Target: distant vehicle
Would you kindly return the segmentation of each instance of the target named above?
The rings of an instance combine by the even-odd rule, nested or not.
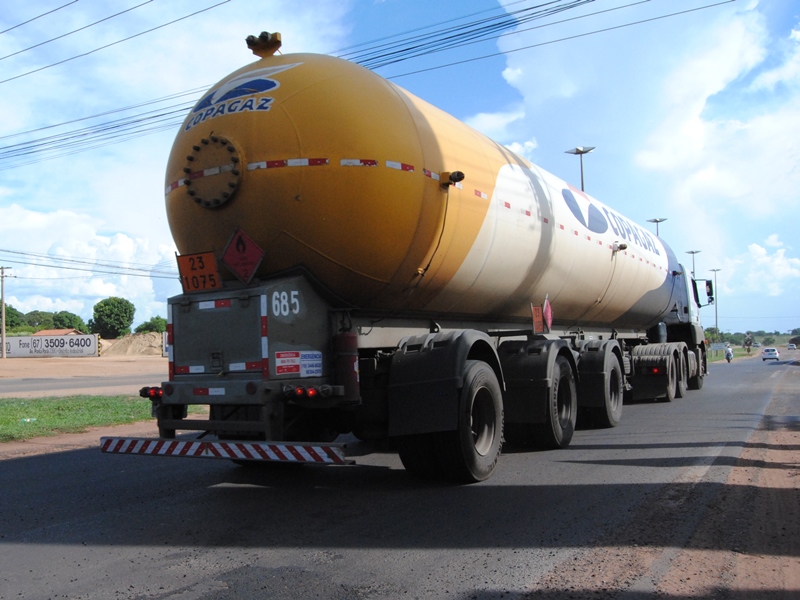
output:
[[[797,349],[796,344],[790,343],[787,348],[789,350],[795,350]]]
[[[758,342],[754,342],[753,345],[753,347],[761,347],[761,343]]]
[[[762,361],[771,360],[773,359],[777,361],[780,359],[779,351],[773,347],[764,348],[762,352]]]

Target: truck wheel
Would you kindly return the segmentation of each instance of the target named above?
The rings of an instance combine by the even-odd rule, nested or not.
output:
[[[681,352],[678,356],[676,364],[678,368],[676,372],[677,377],[676,390],[676,398],[682,398],[686,396],[687,388],[687,381],[688,367],[685,356]]]
[[[700,354],[698,362],[698,372],[695,376],[688,378],[688,389],[693,390],[700,390],[703,386],[705,373],[707,366],[706,357],[705,353],[700,350],[699,354]]]
[[[666,362],[668,379],[664,401],[671,402],[675,400],[677,389],[677,366],[675,362],[674,356],[669,354]]]
[[[537,445],[551,449],[565,448],[570,444],[575,428],[577,416],[577,396],[575,378],[568,360],[562,356],[558,356],[554,364],[552,376],[553,383],[549,393],[547,409],[547,422],[538,428]]]
[[[487,479],[493,472],[501,452],[503,432],[503,410],[501,389],[494,371],[489,365],[482,361],[467,361],[465,367],[464,384],[460,392],[458,410],[458,430],[437,434],[441,467],[445,478],[464,483],[473,483]]]
[[[616,357],[612,357],[608,375],[608,386],[605,392],[605,402],[603,407],[595,407],[587,408],[593,421],[597,426],[606,428],[615,427],[619,424],[621,418],[623,407],[623,397],[624,393],[622,371],[619,362]]]
[[[166,428],[161,426],[162,420],[180,418],[175,416],[177,412],[173,406],[169,405],[160,405],[157,409],[157,420],[159,437],[165,439],[174,439],[176,435],[176,429],[172,428]]]

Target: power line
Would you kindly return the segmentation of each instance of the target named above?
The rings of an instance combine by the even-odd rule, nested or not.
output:
[[[723,0],[723,1],[695,8],[632,22],[575,35],[504,51],[445,64],[392,76],[387,79],[394,79],[420,73],[427,72],[486,59],[561,42],[577,39],[588,36],[638,25],[659,20],[715,7],[737,1],[738,0]]]
[[[518,29],[512,32],[501,33],[495,37],[499,38],[510,36],[565,23],[616,11],[651,2],[653,0],[639,0],[639,1],[628,4],[589,13],[540,25]],[[475,39],[428,51],[425,55],[433,54],[458,47],[463,47],[486,41],[485,39]],[[405,75],[396,75],[388,78],[401,77]],[[480,60],[483,58],[476,58],[465,61]]]
[[[73,0],[66,4],[56,8],[20,23],[0,32],[0,35],[22,26],[32,22],[38,19],[58,11],[77,2],[79,0]]]
[[[136,104],[106,111],[92,115],[71,120],[56,124],[44,126],[34,129],[22,132],[0,136],[0,140],[26,135],[37,132],[52,129],[109,115],[124,112],[138,108],[151,105],[186,96],[193,95],[195,98],[188,103],[192,105],[196,103],[196,97],[203,92],[207,90],[208,85],[206,85],[182,92],[180,92],[159,98],[149,100]]]
[[[362,53],[350,53],[342,56],[369,68],[374,69],[435,52],[458,47],[476,41],[484,41],[498,37],[499,33],[533,20],[541,19],[565,11],[575,9],[595,0],[571,0],[565,4],[558,1],[553,1],[489,17],[461,25],[450,26],[430,33],[416,35],[396,42],[368,49]]]
[[[43,254],[0,249],[0,253],[19,256],[17,260],[4,258],[2,262],[7,263],[76,271],[89,272],[96,274],[124,275],[142,277],[170,279],[177,279],[178,275],[176,270],[169,270],[152,265],[140,263],[121,261],[99,261],[88,259],[61,257]]]
[[[174,104],[157,109],[63,133],[0,148],[0,171],[72,154],[171,129],[182,122],[186,110],[196,102],[196,98],[181,104]],[[603,10],[511,32],[505,31],[512,25],[496,16],[469,22],[463,25],[433,32],[423,39],[418,35],[404,38],[392,44],[380,44],[366,49],[354,57],[377,68],[429,54],[484,41],[496,37],[512,35],[635,6],[652,0],[641,0],[622,6]],[[387,77],[393,79],[468,63],[502,55],[659,20],[726,4],[736,0],[726,0],[721,2],[632,22],[514,49],[417,70]],[[21,133],[0,137],[6,139],[164,102],[192,95],[207,88],[196,89],[56,125],[52,125]],[[591,0],[572,0],[567,4],[559,4],[561,0],[551,2],[513,12],[521,15],[527,22],[541,17],[541,11],[565,11],[582,5]],[[380,42],[399,36],[395,34],[373,41]],[[490,33],[482,29],[489,22]],[[390,54],[385,53],[388,48],[394,48]]]
[[[157,30],[168,26],[197,15],[227,3],[232,0],[223,0],[223,1],[211,6],[174,20],[141,32],[116,41],[83,53],[71,57],[3,80],[0,80],[0,84],[6,83],[49,68],[63,64],[70,61],[90,55],[99,51]]]
[[[37,266],[49,268],[89,272],[96,274],[102,274],[123,276],[145,277],[157,279],[169,279],[178,280],[177,274],[171,276],[161,275],[157,275],[150,273],[139,273],[131,271],[114,271],[89,268],[73,267],[62,265],[51,265],[12,260],[5,260],[7,263],[31,266]]]
[[[17,55],[66,37],[73,34],[84,30],[126,13],[141,7],[154,1],[155,0],[146,0],[145,2],[94,22],[69,32],[47,40],[26,48],[7,55],[0,58],[0,61]]]

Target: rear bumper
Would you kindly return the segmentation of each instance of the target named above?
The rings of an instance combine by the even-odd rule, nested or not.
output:
[[[345,458],[345,444],[322,444],[295,442],[258,442],[214,440],[216,441],[183,440],[155,438],[102,437],[101,442],[101,451],[105,453],[203,458],[213,458],[234,460],[301,463],[326,464],[351,464],[355,461]]]

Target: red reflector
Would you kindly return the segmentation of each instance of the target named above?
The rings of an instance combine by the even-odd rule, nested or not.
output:
[[[151,387],[148,391],[149,398],[153,399],[160,398],[163,396],[161,388],[155,387]]]
[[[297,386],[294,391],[296,396],[300,397],[305,395],[307,393],[306,392],[305,388],[301,386]]]
[[[307,395],[309,398],[313,398],[317,396],[319,392],[316,388],[311,387],[307,389]]]

